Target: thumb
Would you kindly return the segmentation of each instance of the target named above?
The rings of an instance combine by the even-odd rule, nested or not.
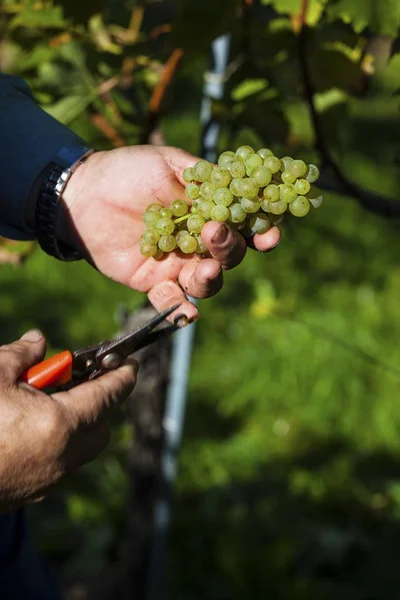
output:
[[[119,406],[130,394],[135,386],[138,369],[138,364],[134,359],[130,358],[122,366],[115,370],[111,371],[92,381],[85,382],[70,390],[53,394],[53,398],[63,405],[65,409],[76,422],[89,424],[95,422],[111,409]]]
[[[25,370],[41,361],[45,355],[46,347],[46,341],[42,334],[39,330],[30,330],[23,335],[19,340],[7,345],[0,346],[0,380],[9,383],[15,383]]]

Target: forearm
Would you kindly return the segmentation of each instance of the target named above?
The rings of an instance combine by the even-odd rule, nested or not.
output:
[[[51,117],[35,103],[26,84],[20,80],[0,74],[0,235],[15,239],[31,239],[35,237],[32,210],[42,175],[52,161],[68,167],[86,153],[89,148],[82,139]]]

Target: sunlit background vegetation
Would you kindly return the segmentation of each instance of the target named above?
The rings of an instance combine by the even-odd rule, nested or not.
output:
[[[400,241],[395,209],[391,217],[381,217],[343,189],[343,193],[327,193],[324,206],[304,219],[283,223],[281,246],[268,256],[249,252],[243,264],[225,276],[225,288],[215,298],[200,302],[201,320],[197,326],[186,418],[168,547],[167,579],[171,599],[241,600],[254,597],[282,600],[387,600],[398,598],[400,547],[400,413],[398,406],[400,383]],[[200,107],[205,73],[210,65],[210,43],[219,34],[232,33],[230,59],[224,83],[224,98],[213,101],[212,115],[221,126],[218,151],[248,143],[321,164],[325,149],[317,146],[299,55],[304,51],[324,145],[347,179],[379,195],[399,197],[400,82],[399,5],[388,0],[265,0],[261,1],[125,0],[2,0],[0,7],[0,70],[25,78],[41,106],[99,149],[147,142],[177,145],[198,155],[201,147]],[[0,249],[1,342],[13,340],[29,327],[42,327],[53,351],[92,343],[117,332],[116,312],[123,303],[130,311],[144,302],[143,296],[107,280],[83,263],[59,264],[35,249],[28,258],[19,260],[21,249],[4,241]],[[67,591],[107,570],[111,550],[123,528],[129,483],[125,469],[132,436],[128,420],[119,418],[110,447],[95,463],[63,482],[59,496],[29,510],[35,539]]]

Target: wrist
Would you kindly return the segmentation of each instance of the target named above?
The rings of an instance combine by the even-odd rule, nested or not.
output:
[[[90,199],[92,184],[91,186],[92,173],[99,171],[96,166],[104,152],[94,152],[87,157],[72,174],[67,183],[60,199],[60,207],[57,222],[57,234],[59,239],[63,242],[70,245],[75,249],[85,255],[85,242],[81,239],[79,223]]]

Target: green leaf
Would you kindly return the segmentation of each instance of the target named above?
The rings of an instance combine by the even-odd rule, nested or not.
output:
[[[353,29],[357,32],[361,32],[368,27],[380,34],[394,36],[398,33],[400,24],[400,2],[397,0],[385,0],[384,2],[380,0],[339,0],[335,2],[328,5],[328,15],[332,18],[337,18],[348,24],[352,25]]]
[[[51,60],[52,57],[56,54],[55,50],[51,48],[48,44],[41,44],[34,47],[31,52],[25,52],[22,54],[18,63],[18,71],[22,73],[36,68]]]
[[[262,0],[262,4],[272,6],[278,14],[282,14],[299,15],[301,4],[300,0]],[[307,15],[306,21],[308,25],[315,25],[319,20],[323,12],[324,7],[328,0],[310,0],[308,4]]]
[[[72,95],[63,98],[50,107],[45,107],[46,112],[62,123],[67,125],[81,114],[89,105],[94,99],[96,94],[94,92],[90,92],[84,96],[80,95]]]
[[[61,7],[54,6],[45,10],[41,9],[35,10],[31,8],[25,8],[11,20],[9,25],[10,31],[19,27],[31,29],[65,29],[68,25],[67,21],[64,19]]]
[[[263,90],[268,86],[268,82],[264,79],[248,79],[243,81],[233,89],[231,95],[234,101],[240,101],[246,98]]]
[[[236,10],[238,6],[237,0],[201,0],[200,2],[191,0],[181,0],[177,15],[172,24],[172,37],[173,43],[176,47],[183,48],[188,53],[194,53],[208,49],[212,41],[222,34],[233,31],[236,19]]]

